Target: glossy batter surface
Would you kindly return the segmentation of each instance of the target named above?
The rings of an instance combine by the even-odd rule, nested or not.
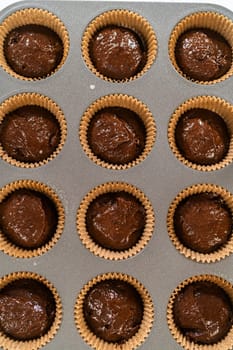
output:
[[[122,79],[129,78],[139,72],[143,67],[145,63],[145,51],[141,41],[137,34],[130,29],[118,26],[110,26],[102,29],[94,35],[90,43],[90,55],[94,65],[99,72],[105,76],[114,79]]]
[[[223,159],[228,151],[230,139],[229,133],[225,122],[218,114],[206,109],[192,109],[184,113],[179,120],[176,127],[175,134],[176,143],[180,151],[185,158],[194,163],[202,165],[209,165],[217,163]]]
[[[60,128],[59,123],[55,117],[47,110],[38,106],[24,106],[12,112],[5,117],[0,127],[0,141],[3,148],[9,156],[19,161],[26,162],[37,162],[46,159],[55,151],[59,144],[60,140]]]
[[[89,206],[86,217],[87,229],[90,235],[97,243],[106,248],[114,250],[123,250],[128,249],[138,242],[145,226],[145,219],[146,219],[144,207],[134,196],[124,192],[117,192],[115,193],[110,193],[98,196]]]
[[[124,164],[134,160],[141,154],[144,148],[146,139],[146,133],[144,124],[137,114],[127,109],[119,107],[101,109],[91,120],[88,131],[88,140],[93,153],[101,159],[114,164]]]
[[[57,214],[54,203],[47,197],[39,192],[23,189],[11,193],[0,205],[0,227],[2,231],[10,241],[20,247],[30,249],[40,247],[48,241],[55,232],[57,223]]]
[[[184,73],[191,78],[201,81],[210,81],[219,78],[227,72],[231,66],[232,60],[232,51],[230,46],[222,36],[212,30],[204,29],[194,29],[186,32],[178,39],[175,51],[176,59],[179,66]]]
[[[232,231],[232,217],[230,211],[220,196],[210,193],[203,193],[201,194],[193,195],[182,201],[178,206],[175,212],[174,219],[175,232],[184,245],[192,249],[201,253],[209,253],[217,249],[227,241]]]
[[[138,292],[129,284],[125,282],[117,280],[106,281],[100,282],[91,289],[85,299],[84,306],[84,314],[88,325],[95,334],[106,341],[111,342],[123,343],[134,335],[138,331],[143,315],[143,308],[142,301]]]
[[[174,303],[174,309],[173,309],[175,321],[183,334],[196,343],[205,344],[212,344],[216,343],[226,336],[232,325],[232,305],[226,293],[221,288],[214,284],[209,282],[197,282],[189,285],[182,290],[178,295]]]
[[[55,302],[51,291],[41,283],[30,279],[23,279],[11,283],[0,292],[0,330],[7,335],[17,340],[28,340],[40,337],[48,331],[54,321],[55,313]]]
[[[53,71],[61,61],[63,54],[63,45],[61,40],[55,32],[46,27],[38,25],[25,25],[12,30],[7,36],[4,43],[4,51],[7,62],[15,72],[23,76],[34,78],[45,77]]]

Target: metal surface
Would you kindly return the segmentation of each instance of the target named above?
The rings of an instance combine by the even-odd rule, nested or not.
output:
[[[214,85],[204,86],[193,83],[183,78],[175,71],[168,57],[168,41],[172,30],[179,20],[191,13],[202,10],[217,11],[233,19],[233,13],[225,8],[210,4],[180,3],[113,2],[103,1],[94,2],[82,1],[40,1],[34,0],[14,4],[2,10],[0,14],[0,22],[7,16],[16,10],[31,6],[47,9],[57,15],[64,23],[70,35],[70,51],[64,66],[54,75],[41,81],[29,82],[15,79],[0,68],[0,102],[19,92],[37,92],[48,96],[60,106],[64,113],[68,126],[67,140],[60,154],[45,166],[33,169],[17,168],[0,159],[0,187],[12,181],[20,179],[31,179],[43,182],[53,188],[60,197],[65,208],[65,227],[61,238],[52,250],[40,257],[29,259],[16,259],[0,252],[0,272],[1,276],[14,271],[33,271],[43,275],[55,285],[61,297],[63,305],[63,321],[55,338],[43,348],[47,350],[86,350],[91,348],[81,339],[75,327],[73,313],[77,295],[82,287],[88,280],[101,273],[116,271],[130,274],[142,282],[152,296],[155,309],[155,320],[151,333],[139,350],[177,350],[181,348],[172,337],[168,329],[166,319],[166,308],[170,294],[181,281],[193,275],[206,273],[219,275],[233,283],[233,255],[217,263],[205,264],[197,263],[185,258],[174,248],[167,234],[166,221],[167,212],[170,204],[179,191],[190,185],[204,182],[220,185],[233,192],[233,163],[221,170],[212,173],[194,171],[186,167],[177,160],[170,149],[167,138],[167,128],[169,119],[174,110],[185,100],[198,95],[215,95],[233,103],[233,77],[223,82]],[[92,255],[80,242],[76,228],[76,213],[81,200],[93,187],[105,182],[119,180],[135,185],[145,193],[153,205],[156,218],[155,230],[152,239],[141,253],[127,260],[111,262]],[[111,93],[123,93],[131,95],[143,101],[151,111],[155,119],[157,130],[156,141],[152,151],[146,159],[136,167],[123,171],[107,170],[96,165],[88,159],[79,142],[78,131],[81,116],[88,106],[98,98]],[[158,52],[156,60],[148,72],[137,80],[127,83],[109,83],[98,78],[88,70],[82,58],[80,47],[82,35],[88,23],[96,16],[105,11],[116,8],[125,8],[139,13],[149,21],[155,30],[158,42]]]

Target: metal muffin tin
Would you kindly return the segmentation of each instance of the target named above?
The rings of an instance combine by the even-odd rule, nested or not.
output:
[[[168,144],[167,133],[168,122],[175,109],[184,101],[197,95],[211,95],[220,97],[233,104],[233,77],[213,85],[200,85],[187,80],[177,73],[169,60],[168,51],[168,40],[175,25],[184,17],[197,11],[215,11],[223,14],[233,20],[233,12],[217,5],[189,3],[120,2],[102,1],[95,2],[81,1],[45,1],[34,0],[15,3],[0,12],[0,22],[10,14],[17,10],[30,7],[36,7],[50,10],[63,21],[69,33],[70,39],[70,49],[67,60],[61,69],[53,75],[45,79],[32,82],[24,81],[13,78],[1,68],[0,73],[0,102],[15,94],[23,92],[37,92],[48,96],[60,106],[66,118],[68,130],[66,142],[60,154],[46,165],[32,169],[17,168],[0,159],[0,187],[18,179],[30,179],[40,181],[51,187],[59,196],[65,208],[65,225],[63,234],[57,244],[47,253],[39,257],[28,259],[17,259],[0,252],[0,276],[17,271],[32,271],[42,275],[55,285],[62,300],[63,308],[63,320],[60,328],[54,339],[43,348],[47,350],[86,350],[90,348],[79,335],[74,322],[74,307],[77,295],[84,284],[97,275],[106,272],[121,272],[134,276],[146,287],[153,299],[155,311],[155,319],[151,333],[139,349],[146,350],[177,350],[182,348],[173,338],[167,326],[166,311],[168,300],[172,292],[181,281],[194,275],[207,274],[215,274],[224,278],[233,284],[233,255],[215,263],[205,264],[192,261],[186,258],[175,249],[168,236],[166,222],[168,209],[175,196],[183,189],[191,185],[201,183],[211,183],[219,185],[233,193],[233,164],[215,172],[202,172],[190,169],[178,161],[173,154]],[[156,220],[154,234],[145,249],[132,258],[121,261],[110,261],[97,257],[88,251],[82,244],[77,233],[76,224],[76,213],[82,199],[93,187],[109,181],[123,181],[136,186],[146,194],[153,206]],[[149,156],[138,165],[127,170],[109,170],[96,165],[87,157],[81,146],[78,135],[80,119],[89,105],[98,98],[113,93],[122,93],[134,96],[146,104],[155,118],[157,132],[155,144]],[[144,16],[154,28],[158,42],[158,50],[156,59],[149,71],[140,78],[128,83],[112,83],[101,80],[91,73],[84,63],[81,52],[81,43],[83,32],[90,21],[104,11],[121,8],[132,10]]]

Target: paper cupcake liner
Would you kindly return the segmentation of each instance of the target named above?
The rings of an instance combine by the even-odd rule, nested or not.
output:
[[[75,323],[78,330],[81,336],[87,344],[89,344],[93,349],[100,350],[131,350],[135,349],[143,343],[148,336],[151,330],[153,324],[154,318],[154,309],[152,300],[148,292],[142,284],[137,280],[133,277],[125,274],[115,272],[105,273],[106,274],[99,275],[91,280],[83,287],[78,296],[76,301],[74,313]],[[83,311],[83,305],[86,295],[91,288],[96,284],[101,281],[107,280],[111,280],[116,279],[127,282],[133,286],[137,291],[142,299],[144,311],[143,312],[143,318],[140,327],[138,331],[134,336],[124,343],[122,344],[109,343],[99,338],[93,333],[89,329],[86,323]]]
[[[103,13],[97,17],[89,24],[84,33],[82,40],[82,52],[83,58],[88,68],[98,77],[104,80],[112,82],[122,82],[131,81],[141,76],[149,70],[155,59],[157,52],[157,41],[156,36],[152,27],[148,21],[140,15],[131,11],[121,9],[117,10],[118,9],[109,11]],[[133,76],[128,79],[118,80],[112,79],[103,75],[99,72],[97,70],[93,64],[91,58],[89,54],[89,44],[94,34],[101,29],[105,27],[111,25],[115,25],[120,26],[131,29],[139,35],[143,40],[142,40],[145,44],[147,52],[147,57],[145,65],[140,72]]]
[[[121,260],[129,258],[136,255],[138,253],[147,245],[153,233],[155,220],[153,208],[150,202],[144,194],[137,188],[129,184],[121,182],[109,182],[96,187],[89,192],[83,199],[78,210],[77,215],[77,228],[79,236],[84,246],[88,249],[94,254],[99,257],[111,260]],[[129,249],[122,251],[114,251],[102,247],[93,240],[89,234],[86,227],[86,216],[87,210],[91,202],[100,195],[107,193],[114,192],[119,192],[123,191],[132,195],[139,200],[142,204],[145,210],[146,214],[146,221],[144,230],[141,236],[138,241],[134,246]]]
[[[33,105],[39,106],[44,108],[53,114],[55,119],[59,122],[60,130],[60,140],[59,144],[54,152],[47,158],[43,160],[36,162],[25,162],[19,161],[9,156],[2,146],[0,141],[0,157],[4,160],[10,164],[18,167],[27,168],[35,168],[46,164],[50,161],[54,159],[60,152],[63,147],[66,140],[67,134],[67,125],[66,120],[61,110],[58,105],[46,96],[35,93],[22,93],[13,96],[4,101],[0,106],[0,124],[2,123],[5,117],[8,113],[12,112],[17,109],[24,106]]]
[[[177,72],[187,79],[192,81],[196,83],[208,85],[216,83],[224,80],[230,77],[233,73],[233,61],[230,69],[224,75],[217,79],[209,81],[200,81],[192,79],[185,75],[178,65],[176,61],[175,54],[175,49],[178,38],[186,31],[190,29],[199,28],[204,28],[216,31],[218,33],[227,41],[233,49],[233,23],[230,19],[223,15],[219,13],[213,12],[196,12],[186,17],[179,22],[173,30],[170,37],[169,42],[169,56],[172,63]]]
[[[8,64],[5,57],[4,52],[4,41],[9,32],[14,29],[18,27],[30,24],[42,25],[51,29],[59,36],[62,41],[63,45],[63,56],[59,64],[48,76],[53,74],[62,67],[68,55],[69,47],[70,45],[68,32],[61,20],[56,16],[49,11],[37,8],[27,8],[15,12],[6,18],[2,23],[0,27],[0,64],[5,71],[14,77],[23,80],[29,81],[42,79],[44,78],[35,78],[25,77],[15,72]]]
[[[203,275],[195,276],[191,277],[182,282],[173,292],[170,297],[167,308],[167,318],[168,326],[173,337],[185,350],[231,350],[233,345],[233,325],[231,328],[225,338],[215,344],[209,345],[200,345],[193,342],[187,339],[180,331],[176,325],[174,319],[173,311],[174,303],[176,297],[184,287],[194,282],[205,281],[214,283],[223,289],[229,297],[233,304],[233,285],[224,279],[218,276],[205,274],[207,275]]]
[[[4,334],[3,332],[0,332],[0,343],[3,350],[36,350],[40,349],[54,338],[60,326],[62,319],[62,303],[57,291],[53,285],[46,279],[42,276],[32,272],[14,272],[8,275],[7,275],[0,279],[0,289],[4,288],[8,284],[16,280],[23,279],[32,279],[42,283],[52,292],[55,301],[56,307],[56,312],[54,321],[49,330],[46,334],[39,338],[27,341],[19,341],[12,339]]]
[[[10,242],[4,234],[4,233],[0,231],[0,250],[9,255],[13,257],[20,258],[30,258],[40,256],[45,253],[52,249],[59,239],[63,231],[64,226],[65,216],[64,209],[60,200],[56,193],[50,188],[44,184],[36,181],[30,180],[19,180],[8,184],[1,189],[0,194],[0,203],[11,193],[19,189],[28,189],[36,191],[45,195],[53,202],[56,208],[58,218],[56,231],[48,242],[42,246],[38,248],[30,249],[30,250],[18,247],[14,244]]]
[[[173,244],[177,250],[187,258],[198,262],[205,263],[209,263],[218,261],[230,255],[233,251],[233,232],[226,243],[215,251],[210,253],[200,253],[192,250],[181,243],[175,232],[174,225],[174,214],[177,207],[180,202],[184,199],[192,195],[200,193],[215,193],[221,197],[233,216],[233,195],[225,189],[219,186],[211,184],[199,184],[192,186],[185,189],[178,194],[171,204],[168,211],[167,220],[167,227],[169,236]]]
[[[204,171],[211,171],[218,170],[228,165],[232,162],[233,158],[233,121],[232,117],[233,111],[233,106],[226,101],[218,97],[212,96],[197,96],[186,101],[176,109],[171,118],[169,122],[168,129],[168,139],[170,147],[176,158],[180,161],[185,165],[195,170]],[[229,150],[224,158],[219,162],[215,164],[211,165],[201,165],[193,163],[186,159],[180,152],[176,144],[175,136],[175,132],[178,121],[181,116],[186,112],[195,108],[201,108],[209,110],[218,114],[225,122],[227,126],[230,136]]]
[[[113,94],[104,96],[92,103],[85,112],[81,119],[79,133],[80,141],[84,151],[89,158],[98,165],[108,169],[119,170],[124,170],[134,166],[138,164],[144,160],[148,155],[153,147],[155,141],[156,133],[156,127],[155,122],[153,116],[146,105],[132,96],[121,94]],[[100,158],[95,155],[89,145],[88,138],[88,128],[91,120],[94,115],[102,109],[106,108],[109,107],[121,107],[126,108],[136,113],[140,118],[143,122],[146,130],[146,140],[144,149],[142,153],[134,160],[126,164],[112,164],[100,159]]]

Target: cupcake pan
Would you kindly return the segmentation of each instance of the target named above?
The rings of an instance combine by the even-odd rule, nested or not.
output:
[[[28,259],[18,259],[0,252],[0,276],[18,271],[30,271],[42,275],[53,284],[61,297],[63,308],[63,318],[61,326],[54,338],[44,349],[57,350],[65,349],[74,350],[86,350],[90,349],[78,333],[74,320],[74,308],[77,296],[83,286],[90,280],[99,274],[110,272],[125,273],[134,277],[142,283],[152,297],[155,310],[155,319],[150,335],[139,348],[143,350],[176,350],[181,349],[170,333],[166,319],[167,303],[172,292],[182,281],[194,275],[207,274],[217,275],[233,283],[233,254],[216,263],[199,263],[186,258],[176,250],[169,238],[166,223],[169,206],[178,193],[187,187],[201,183],[217,184],[233,193],[233,162],[220,170],[206,172],[195,170],[186,166],[175,157],[169,146],[167,132],[169,120],[174,111],[185,101],[196,96],[207,95],[219,97],[233,104],[233,76],[217,84],[201,85],[187,80],[178,73],[170,62],[168,51],[169,38],[173,29],[179,21],[188,15],[197,11],[214,11],[222,14],[233,20],[233,13],[227,9],[217,5],[189,3],[118,2],[58,1],[32,1],[14,3],[0,12],[0,22],[16,10],[31,7],[36,7],[48,10],[61,19],[69,33],[70,45],[68,56],[63,66],[54,74],[48,78],[36,81],[25,81],[12,77],[0,67],[0,103],[11,96],[19,93],[34,92],[48,96],[62,109],[67,122],[67,138],[62,150],[54,159],[39,167],[26,169],[11,165],[0,158],[0,187],[17,180],[27,179],[41,182],[52,188],[60,198],[65,210],[65,226],[61,237],[53,248],[41,256]],[[76,227],[76,217],[78,208],[85,195],[96,186],[111,181],[128,182],[143,191],[152,204],[155,214],[155,227],[153,236],[147,245],[140,253],[129,259],[118,261],[107,260],[96,256],[84,247],[79,238]],[[91,161],[83,150],[79,138],[79,128],[81,117],[90,104],[102,96],[117,93],[130,95],[142,101],[153,114],[156,125],[156,139],[152,150],[145,160],[134,167],[124,170],[113,170],[104,168]],[[81,52],[81,40],[86,27],[91,20],[105,11],[120,8],[134,11],[145,17],[153,27],[158,41],[158,49],[156,59],[149,70],[139,78],[127,83],[111,83],[98,78],[86,67]]]

